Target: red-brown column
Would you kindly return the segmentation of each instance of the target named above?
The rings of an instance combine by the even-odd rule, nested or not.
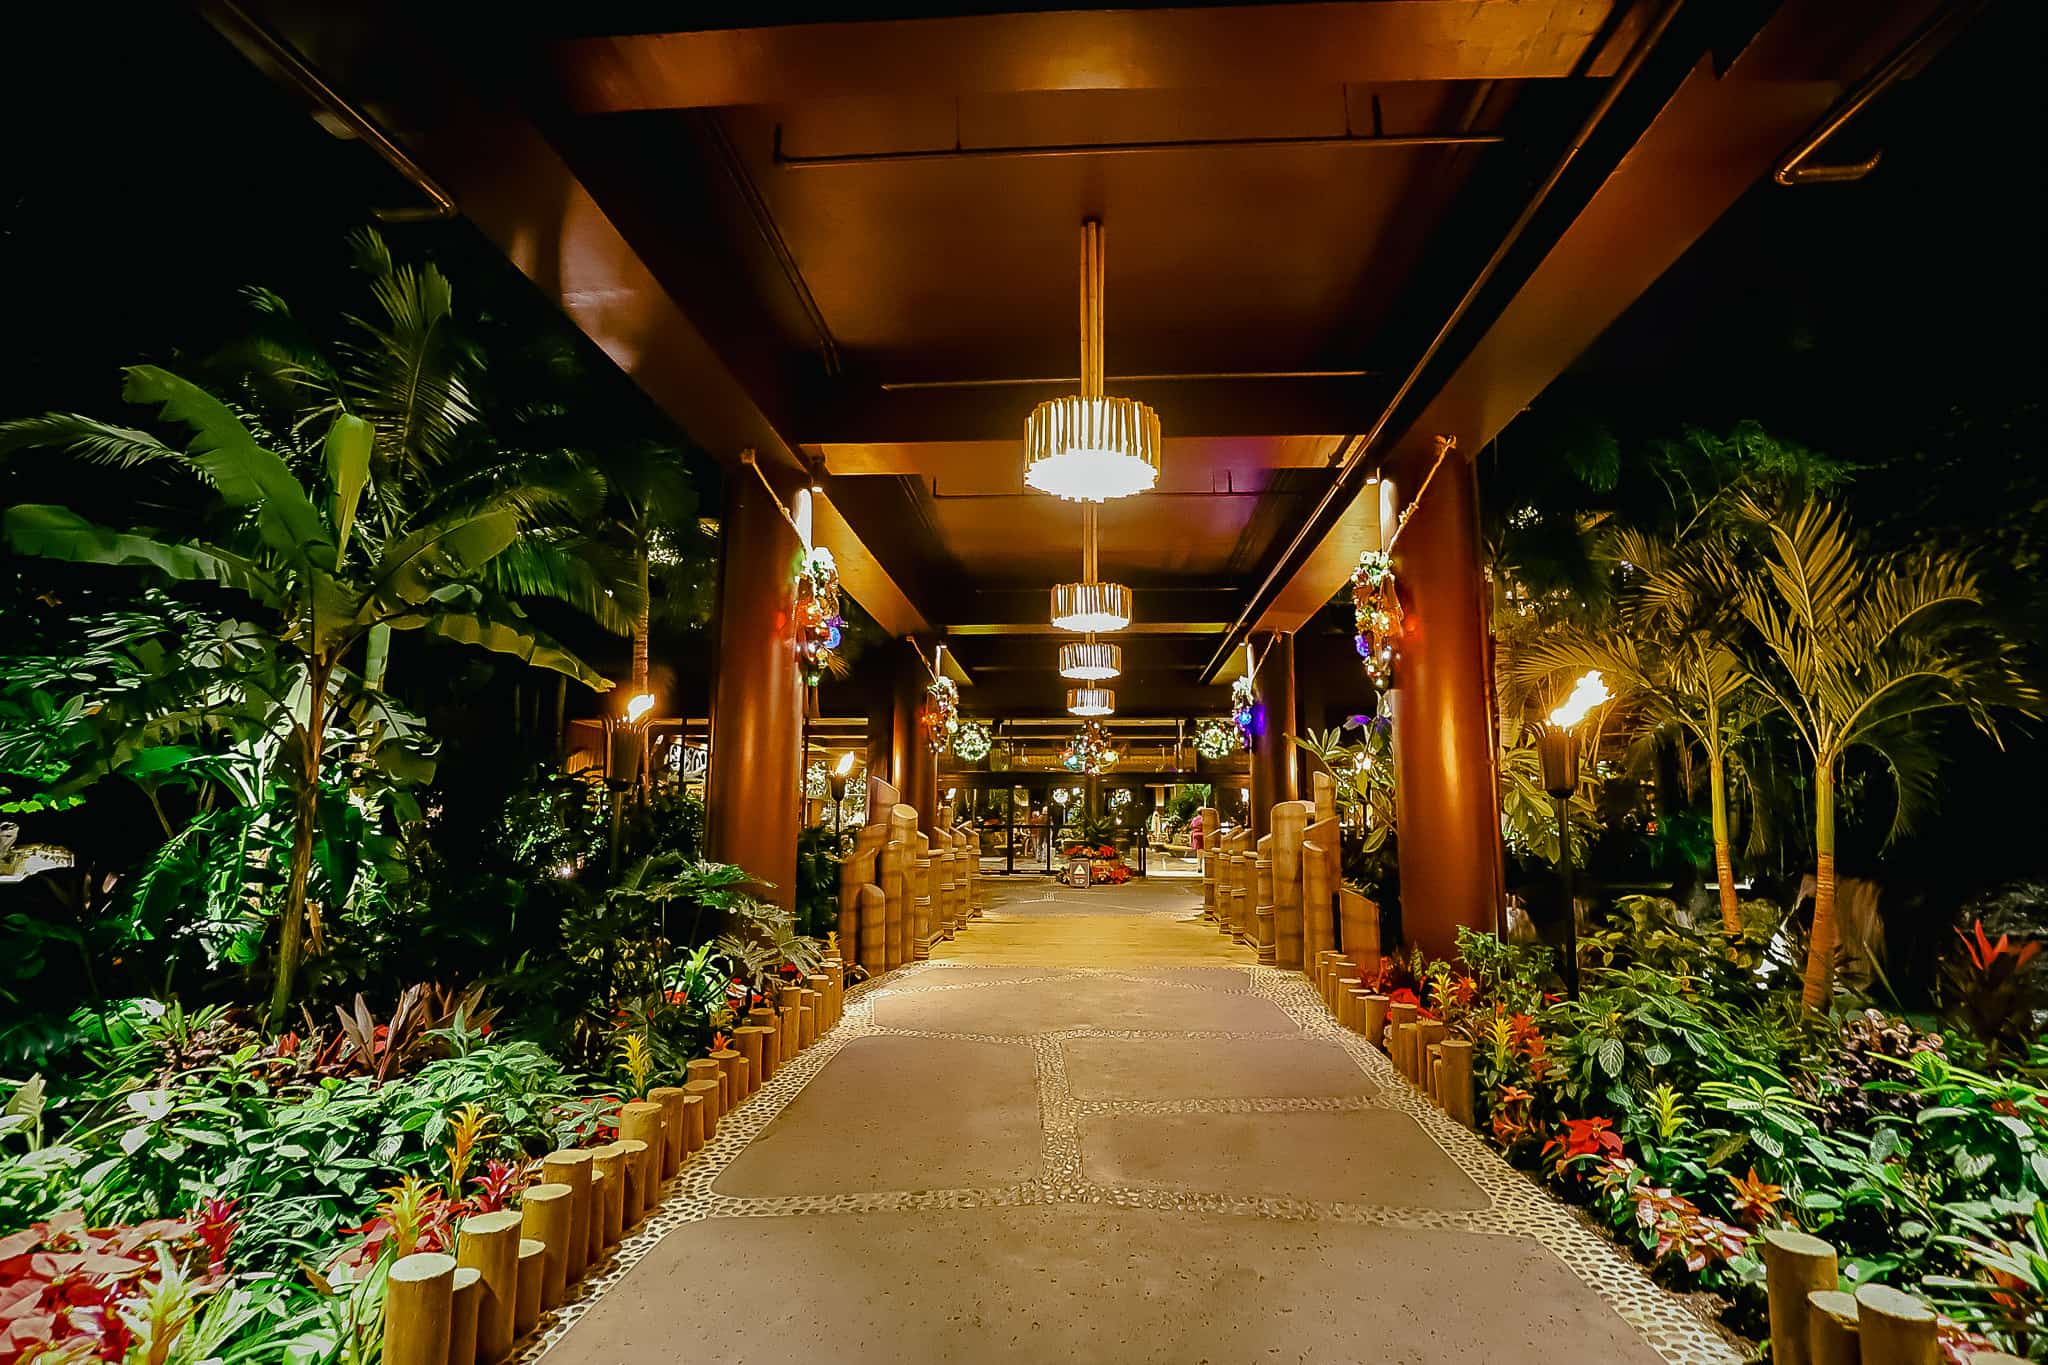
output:
[[[1498,792],[1487,645],[1488,598],[1482,575],[1475,472],[1467,458],[1455,450],[1440,466],[1394,544],[1394,566],[1405,615],[1393,700],[1401,919],[1404,939],[1437,958],[1452,954],[1457,926],[1493,932],[1503,894]]]
[[[710,713],[710,763],[706,788],[707,856],[737,864],[772,888],[762,894],[785,907],[793,906],[803,697],[794,644],[794,575],[801,547],[795,533],[752,471],[741,468],[730,475],[722,527],[723,553],[719,606],[719,646]]]
[[[1300,788],[1294,741],[1296,726],[1293,634],[1285,633],[1253,638],[1256,704],[1251,762],[1251,823],[1255,837],[1262,837],[1271,831],[1271,809],[1276,803],[1299,799]]]
[[[922,640],[901,645],[895,678],[892,767],[901,802],[917,808],[919,828],[928,834],[936,832],[937,794],[937,759],[930,745],[925,719],[931,673],[917,651],[924,650],[926,660],[931,656]]]

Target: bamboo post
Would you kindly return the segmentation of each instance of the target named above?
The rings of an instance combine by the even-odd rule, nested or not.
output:
[[[643,1219],[656,1202],[653,1189],[646,1177],[651,1150],[643,1140],[622,1138],[613,1144],[624,1152],[626,1179],[622,1212],[622,1227],[634,1227]]]
[[[859,963],[872,974],[879,974],[886,969],[887,918],[888,904],[886,892],[882,886],[870,884],[857,888],[859,934],[857,945]]]
[[[762,1082],[767,1083],[791,1058],[782,1045],[783,1031],[780,1018],[772,1008],[756,1007],[748,1015],[749,1024],[762,1026],[768,1031],[763,1038],[763,1063]]]
[[[603,1194],[601,1233],[602,1245],[607,1249],[617,1244],[623,1237],[626,1218],[626,1176],[627,1154],[618,1143],[593,1149],[594,1173],[601,1179]]]
[[[664,1106],[658,1102],[639,1102],[622,1106],[619,1115],[619,1133],[622,1140],[638,1141],[645,1147],[636,1171],[640,1208],[643,1213],[657,1204],[667,1141],[664,1131]]]
[[[1817,1290],[1808,1293],[1807,1328],[1807,1359],[1811,1365],[1862,1365],[1857,1304],[1854,1295],[1837,1290]],[[1987,1359],[1980,1355],[1975,1360]]]
[[[722,1082],[721,1105],[721,1115],[737,1107],[748,1096],[743,1072],[744,1056],[729,1043],[708,1056],[719,1064]]]
[[[522,1235],[540,1242],[545,1249],[539,1305],[544,1309],[552,1309],[562,1301],[566,1293],[569,1252],[574,1236],[572,1214],[574,1201],[572,1189],[566,1185],[543,1183],[528,1187],[521,1196]]]
[[[1475,1097],[1473,1075],[1473,1045],[1470,1041],[1453,1038],[1442,1043],[1442,1072],[1440,1082],[1440,1103],[1450,1117],[1468,1129],[1475,1127]]]
[[[1441,1042],[1446,1034],[1446,1027],[1440,1020],[1418,1019],[1413,1049],[1410,1060],[1411,1078],[1427,1093],[1431,1093],[1431,1074],[1429,1068],[1429,1047]]]
[[[1763,1234],[1770,1344],[1774,1365],[1808,1365],[1808,1295],[1815,1291],[1837,1290],[1839,1279],[1836,1248],[1821,1239],[1789,1229],[1773,1229]]]
[[[474,1267],[458,1265],[453,1274],[448,1355],[449,1365],[472,1365],[479,1359],[479,1333],[483,1296],[483,1286],[479,1272]]]
[[[1315,960],[1313,954],[1325,945],[1309,942],[1304,937],[1302,870],[1302,846],[1312,806],[1299,800],[1276,802],[1271,811],[1271,827],[1277,962],[1278,967],[1300,970]]]
[[[746,1064],[746,1074],[749,1096],[768,1078],[764,1066],[765,1046],[764,1035],[768,1031],[757,1026],[747,1025],[734,1030],[734,1039]]]
[[[705,1144],[703,1124],[703,1104],[700,1094],[686,1091],[683,1098],[681,1119],[685,1160],[702,1149]]]
[[[1395,1063],[1402,1076],[1412,1083],[1416,1077],[1416,1068],[1415,1064],[1417,1025],[1412,1023],[1397,1024],[1394,1029],[1395,1042],[1394,1055]]]
[[[831,1011],[829,976],[815,973],[804,978],[808,994],[807,1001],[814,1009],[816,1034],[823,1035],[837,1022]]]
[[[801,990],[799,1013],[799,1046],[806,1049],[813,1045],[819,1035],[818,1019],[819,993],[810,987],[806,987]]]
[[[1337,941],[1336,922],[1336,892],[1340,878],[1339,865],[1340,835],[1335,819],[1308,824],[1301,846],[1301,901],[1305,941],[1319,952],[1335,949]]]
[[[1442,1046],[1441,1042],[1425,1042],[1423,1046],[1423,1089],[1426,1097],[1433,1103],[1441,1107],[1439,1080]]]
[[[484,1365],[492,1365],[510,1353],[514,1338],[521,1214],[510,1209],[470,1216],[463,1222],[457,1241],[457,1264],[477,1270],[481,1283],[481,1297],[477,1317],[477,1359]]]
[[[1357,1028],[1355,993],[1361,984],[1358,978],[1338,975],[1334,983],[1332,997],[1332,1014],[1341,1027],[1353,1030]],[[1341,962],[1343,969],[1349,969],[1349,962]]]
[[[1417,1018],[1419,1006],[1405,1002],[1395,1003],[1390,1001],[1388,1008],[1388,1019],[1393,1046],[1388,1049],[1397,1069],[1404,1075],[1409,1074],[1400,1049],[1401,1039],[1400,1029],[1405,1025],[1412,1025]]]
[[[716,1139],[718,1116],[715,1106],[718,1081],[707,1078],[690,1080],[684,1087],[687,1092],[700,1097],[699,1112],[703,1144]]]
[[[726,1093],[723,1078],[723,1068],[715,1061],[708,1058],[699,1058],[688,1062],[685,1069],[687,1077],[686,1083],[704,1080],[714,1082],[710,1089],[704,1091],[707,1123],[710,1129],[715,1129],[715,1124],[724,1115]]]
[[[1862,1365],[1938,1365],[1937,1317],[1931,1307],[1917,1297],[1886,1285],[1866,1284],[1855,1290]]]
[[[802,1003],[802,987],[786,986],[779,989],[778,1000],[782,1028],[781,1055],[785,1060],[793,1059],[801,1047],[799,1016]]]
[[[1363,1031],[1367,1039],[1375,1046],[1384,1046],[1390,1001],[1387,996],[1375,992],[1366,994],[1363,1003]]]
[[[594,1206],[591,1193],[592,1157],[588,1150],[566,1149],[553,1152],[543,1159],[542,1178],[545,1183],[564,1186],[569,1190],[569,1223],[565,1245],[565,1283],[574,1283],[580,1279],[590,1258],[590,1231]]]
[[[662,1112],[661,1178],[664,1182],[675,1177],[687,1155],[683,1109],[688,1092],[679,1086],[665,1086],[652,1089],[647,1096],[649,1100],[660,1105]]]
[[[396,1259],[388,1273],[383,1332],[383,1360],[386,1365],[446,1365],[449,1356],[455,1259],[438,1253],[414,1253]]]
[[[603,1259],[608,1244],[605,1237],[606,1213],[609,1204],[612,1182],[607,1176],[605,1169],[596,1163],[594,1148],[590,1179],[590,1211],[585,1248],[585,1269],[593,1267]]]
[[[514,1330],[515,1340],[528,1336],[537,1326],[542,1310],[547,1272],[547,1246],[539,1239],[522,1237],[518,1244]]]

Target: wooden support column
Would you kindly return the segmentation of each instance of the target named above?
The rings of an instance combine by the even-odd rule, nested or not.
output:
[[[937,764],[924,721],[931,675],[927,666],[917,655],[922,650],[926,661],[931,657],[931,646],[918,640],[897,647],[898,656],[894,692],[891,768],[901,803],[916,809],[918,829],[929,835],[937,832]]]
[[[1405,615],[1396,676],[1394,734],[1403,938],[1436,958],[1452,955],[1458,926],[1493,933],[1503,894],[1499,812],[1487,634],[1488,597],[1482,575],[1475,471],[1463,452],[1454,450],[1440,463],[1394,545],[1394,565]]]
[[[728,474],[722,530],[724,551],[719,603],[719,644],[710,715],[710,760],[706,796],[707,851],[709,858],[736,863],[769,888],[761,894],[786,908],[794,908],[803,696],[794,645],[794,576],[801,548],[798,537],[753,470],[741,466]]]
[[[1272,807],[1277,803],[1299,799],[1298,767],[1294,741],[1295,727],[1294,638],[1292,632],[1253,637],[1252,654],[1256,663],[1255,686],[1257,700],[1251,756],[1251,824],[1255,839],[1272,832]]]

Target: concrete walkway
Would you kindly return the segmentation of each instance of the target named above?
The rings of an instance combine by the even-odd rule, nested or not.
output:
[[[843,1024],[721,1125],[715,1142],[688,1166],[663,1207],[525,1357],[565,1365],[671,1362],[1268,1362],[1731,1362],[1734,1353],[1561,1206],[1416,1097],[1375,1051],[1331,1025],[1299,975],[1259,967],[1193,918],[1195,892],[1138,886],[1047,893],[1045,884],[992,886],[989,910],[935,961],[903,969],[851,997]]]

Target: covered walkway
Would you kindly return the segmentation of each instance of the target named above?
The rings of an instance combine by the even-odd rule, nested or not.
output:
[[[895,971],[849,998],[845,1021],[726,1122],[662,1207],[526,1358],[571,1365],[686,1359],[808,1361],[1159,1361],[1684,1362],[1736,1359],[1691,1314],[1546,1195],[1408,1089],[1378,1052],[1332,1024],[1300,974],[1257,967],[1193,915],[1200,906],[1184,892],[1143,886],[1052,893],[1044,885],[991,887],[989,911],[939,959]]]

